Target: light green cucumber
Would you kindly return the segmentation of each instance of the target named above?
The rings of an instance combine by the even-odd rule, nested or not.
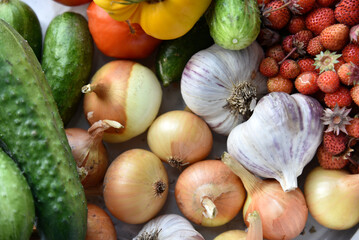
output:
[[[22,36],[4,21],[0,19],[0,102],[0,145],[10,157],[16,161],[19,167],[23,171],[34,197],[37,221],[37,227],[43,239],[51,240],[55,239],[64,240],[85,240],[87,219],[87,208],[84,190],[80,182],[75,163],[69,146],[61,119],[49,86],[36,56]]]

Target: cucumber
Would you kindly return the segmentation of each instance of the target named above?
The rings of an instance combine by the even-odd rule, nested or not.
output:
[[[193,54],[212,45],[213,44],[213,40],[210,35],[208,26],[203,16],[194,26],[190,31],[183,36],[179,38],[173,40],[163,41],[160,45],[156,56],[155,65],[156,74],[162,83],[165,87],[169,85],[173,82],[179,81],[181,77],[186,64]]]
[[[30,188],[21,172],[15,163],[5,152],[0,149],[0,185],[1,183],[0,193],[0,240],[16,240],[29,239],[32,232],[35,216],[35,210],[33,197]]]
[[[12,26],[23,38],[27,40],[29,44],[35,53],[39,61],[41,60],[42,46],[42,32],[40,23],[38,18],[36,14],[30,6],[23,2],[19,0],[0,0],[0,19],[2,19]]]
[[[75,163],[66,136],[63,125],[49,86],[37,58],[26,41],[8,24],[0,19],[0,98],[1,102],[0,127],[0,145],[10,157],[18,163],[19,168],[23,171],[34,197],[37,222],[37,227],[43,239],[79,240],[85,239],[87,219],[87,205],[83,187],[80,182]]]
[[[87,84],[90,78],[94,48],[93,41],[88,28],[87,20],[80,14],[72,12],[66,12],[55,17],[50,23],[45,35],[44,43],[44,47],[42,59],[42,69],[44,70],[46,78],[51,88],[55,101],[56,102],[62,119],[65,125],[67,124],[75,112],[80,100],[82,96],[81,87]]]

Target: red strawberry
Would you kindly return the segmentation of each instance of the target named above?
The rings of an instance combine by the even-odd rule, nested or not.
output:
[[[293,45],[294,35],[288,35],[283,39],[282,46],[283,50],[287,53],[291,53],[290,56],[293,59],[295,59],[299,57],[299,54],[296,52],[294,51],[296,50],[294,46]]]
[[[326,151],[334,155],[336,155],[342,153],[346,148],[348,141],[348,139],[345,133],[341,132],[337,135],[333,132],[332,131],[330,132],[324,132],[323,141],[323,145]]]
[[[317,2],[319,6],[324,7],[328,7],[332,6],[337,2],[339,1],[337,0],[318,0],[315,2]]]
[[[319,35],[322,30],[323,30],[327,27],[335,23],[334,11],[332,9],[328,8],[319,8],[310,12],[307,16],[305,20],[305,22],[307,29],[311,30],[315,35]]]
[[[357,0],[343,0],[338,4],[337,4],[334,11],[336,20],[341,23],[351,26],[352,26],[359,23],[359,1]]]
[[[355,104],[359,106],[359,85],[355,85],[355,86],[351,88],[350,93],[350,95]]]
[[[332,51],[336,51],[341,50],[345,46],[349,39],[349,29],[346,25],[342,24],[334,24],[324,29],[320,34],[320,42],[323,46],[325,48]]]
[[[293,82],[290,80],[281,76],[282,75],[277,75],[279,76],[273,77],[268,79],[267,84],[268,92],[285,92],[289,94],[292,92],[293,88]]]
[[[288,25],[288,31],[292,34],[296,34],[298,32],[306,29],[305,24],[305,20],[303,16],[293,16],[290,21]]]
[[[292,79],[296,77],[300,74],[300,70],[299,66],[296,61],[289,59],[288,59],[284,61],[283,62],[280,66],[280,71],[279,69],[280,75],[281,75],[285,78]]]
[[[293,44],[293,45],[296,49],[296,50],[299,54],[304,55],[306,54],[306,49],[310,40],[313,38],[313,34],[311,31],[307,30],[304,30],[300,31],[294,35]]]
[[[303,58],[305,59],[301,59],[297,62],[299,66],[302,73],[305,72],[311,71],[315,71],[315,68],[314,63],[315,63],[314,59],[310,58]]]
[[[325,150],[324,146],[322,145],[320,145],[317,150],[316,156],[321,167],[325,169],[341,169],[345,167],[349,162],[350,161],[343,156],[337,157]]]
[[[352,65],[350,63],[346,63],[342,65],[341,66],[337,72],[340,80],[342,84],[349,86],[349,85],[353,85],[353,79],[351,77],[352,69]]]
[[[338,76],[336,72],[334,71],[324,71],[326,72],[321,73],[318,78],[317,81],[318,87],[319,85],[320,90],[326,93],[333,93],[338,89],[340,85],[340,81]]]
[[[319,54],[320,54],[320,52],[325,50],[323,46],[320,42],[320,36],[318,36],[313,38],[309,41],[309,42],[306,50],[308,54],[313,55],[311,56],[315,56]]]
[[[285,55],[285,53],[281,45],[275,45],[267,49],[266,53],[266,57],[270,57],[274,59],[278,62],[282,61],[284,59]]]
[[[356,44],[358,44],[359,27],[359,24],[357,25],[356,25],[352,27],[351,26],[350,33],[350,42]]]
[[[316,92],[320,89],[319,88],[316,82],[317,80],[318,74],[315,72],[311,71],[309,72],[304,72],[299,75],[296,79],[294,83],[296,88],[300,93],[308,95]]]
[[[288,7],[292,12],[293,14],[300,15],[304,14],[308,12],[313,9],[313,8],[315,4],[315,0],[284,0],[289,3]]]
[[[354,137],[355,138],[359,138],[359,116],[358,118],[357,116],[353,118],[350,122],[350,124],[345,126],[346,128],[346,129],[348,136]]]
[[[357,65],[359,65],[359,45],[354,44],[350,43],[342,50],[342,55],[346,63],[347,62],[351,62]]]
[[[290,19],[290,12],[288,8],[287,7],[283,7],[284,3],[280,0],[275,0],[265,5],[263,12],[264,21],[264,25],[272,29],[277,30],[284,28],[286,26]]]
[[[340,86],[338,90],[336,92],[332,93],[326,93],[324,99],[325,104],[330,108],[334,108],[336,104],[337,105],[340,107],[348,107],[350,106],[352,102],[352,98],[349,90],[343,86]]]
[[[269,77],[273,77],[277,75],[279,70],[279,68],[278,64],[275,59],[271,58],[272,57],[267,57],[262,60],[259,67],[259,70],[264,76]]]

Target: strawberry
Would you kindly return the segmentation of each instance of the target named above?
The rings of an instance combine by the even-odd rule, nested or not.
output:
[[[271,58],[272,57],[267,57],[262,60],[259,67],[259,70],[264,76],[269,77],[273,77],[277,75],[279,70],[279,66],[275,59]]]
[[[334,24],[324,29],[320,34],[320,42],[323,46],[325,48],[332,51],[336,51],[341,50],[345,46],[349,39],[349,29],[346,25],[342,24]]]
[[[319,8],[314,10],[309,13],[308,14],[305,19],[306,28],[312,31],[315,35],[319,35],[323,29],[324,30],[327,27],[335,23],[334,11],[330,8]]]
[[[340,154],[341,153],[346,149],[348,141],[347,135],[345,133],[341,132],[337,135],[333,132],[332,131],[330,132],[324,132],[323,141],[323,145],[326,151],[334,155]]]
[[[285,53],[281,45],[277,44],[267,49],[266,53],[266,57],[270,57],[274,59],[278,62],[282,61],[284,59],[285,55]]]
[[[286,26],[290,19],[290,13],[289,9],[285,6],[283,7],[284,3],[280,0],[275,0],[271,2],[267,4],[266,4],[262,14],[263,14],[264,20],[264,25],[272,29],[277,30],[284,28]]]
[[[293,88],[293,82],[290,80],[281,76],[282,75],[277,75],[279,76],[273,77],[268,79],[267,84],[268,92],[285,92],[289,94],[292,92]]]
[[[296,34],[298,32],[306,29],[305,24],[305,20],[303,16],[293,16],[290,21],[288,25],[288,31],[292,34]]]
[[[352,26],[359,23],[359,1],[357,0],[343,0],[337,4],[334,11],[335,15],[335,19],[339,22],[347,25]]]
[[[343,156],[339,156],[337,157],[327,151],[326,150],[323,145],[320,145],[317,150],[316,156],[321,167],[325,169],[341,169],[345,167],[349,162],[350,161]]]
[[[359,65],[359,45],[358,45],[351,43],[350,42],[342,51],[342,55],[346,63],[347,62],[351,62],[357,65]]]
[[[289,59],[288,59],[284,61],[283,62],[280,66],[279,73],[285,78],[291,79],[295,78],[300,74],[300,70],[299,66],[296,61]]]
[[[298,15],[302,15],[312,10],[315,4],[315,0],[285,0],[285,2],[289,3],[288,7],[293,14]]]
[[[299,54],[304,55],[306,54],[306,49],[310,40],[313,38],[313,34],[311,31],[307,30],[304,30],[300,31],[294,35],[293,44],[293,45],[296,49],[296,50]]]
[[[326,93],[324,97],[324,101],[326,105],[330,108],[334,108],[337,104],[340,107],[348,107],[351,105],[352,101],[351,93],[350,92],[346,87],[342,86],[340,86],[338,90],[333,93]]]
[[[308,95],[316,92],[320,89],[319,88],[316,82],[317,80],[318,75],[316,72],[310,71],[308,72],[304,72],[302,73],[296,78],[294,83],[296,88],[300,93]]]
[[[336,72],[334,71],[326,71],[322,73],[321,73],[318,78],[317,81],[318,86],[320,89],[322,91],[326,93],[332,93],[336,91],[339,87],[340,85],[340,81],[338,76]]]
[[[315,71],[315,67],[314,65],[315,61],[311,58],[303,58],[305,59],[301,59],[297,62],[301,71],[301,73],[311,71]]]
[[[323,46],[320,42],[320,36],[315,36],[317,37],[312,38],[309,42],[306,50],[308,54],[313,55],[311,56],[315,56],[319,54],[320,54],[320,52],[325,50]]]
[[[359,117],[357,116],[356,116],[351,120],[349,125],[346,125],[346,129],[348,136],[354,137],[355,138],[359,138]]]
[[[285,37],[282,42],[282,46],[283,50],[287,53],[291,53],[290,56],[293,59],[295,59],[299,57],[299,54],[296,52],[294,51],[296,50],[294,46],[293,45],[294,35],[289,35]]]
[[[351,88],[350,93],[350,95],[355,104],[359,106],[359,85],[355,85],[355,86]]]
[[[316,1],[317,3],[320,7],[328,7],[332,6],[337,2],[339,1],[337,0],[318,0]]]
[[[350,76],[352,71],[352,65],[349,63],[344,63],[346,64],[341,65],[337,72],[340,80],[342,84],[349,86],[349,85],[353,85],[353,80]]]
[[[352,27],[351,26],[350,33],[350,42],[356,44],[358,44],[359,27],[359,24],[357,25],[356,25]]]

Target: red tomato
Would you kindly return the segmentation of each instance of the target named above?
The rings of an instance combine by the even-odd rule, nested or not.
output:
[[[71,6],[76,6],[88,3],[92,1],[93,0],[53,0],[60,3],[64,5]]]
[[[152,37],[145,33],[139,24],[122,21],[117,21],[110,17],[107,12],[93,2],[92,2],[87,9],[89,29],[96,45],[99,50],[106,55],[112,57],[126,59],[139,59],[148,57],[155,49],[160,44],[161,40]]]

